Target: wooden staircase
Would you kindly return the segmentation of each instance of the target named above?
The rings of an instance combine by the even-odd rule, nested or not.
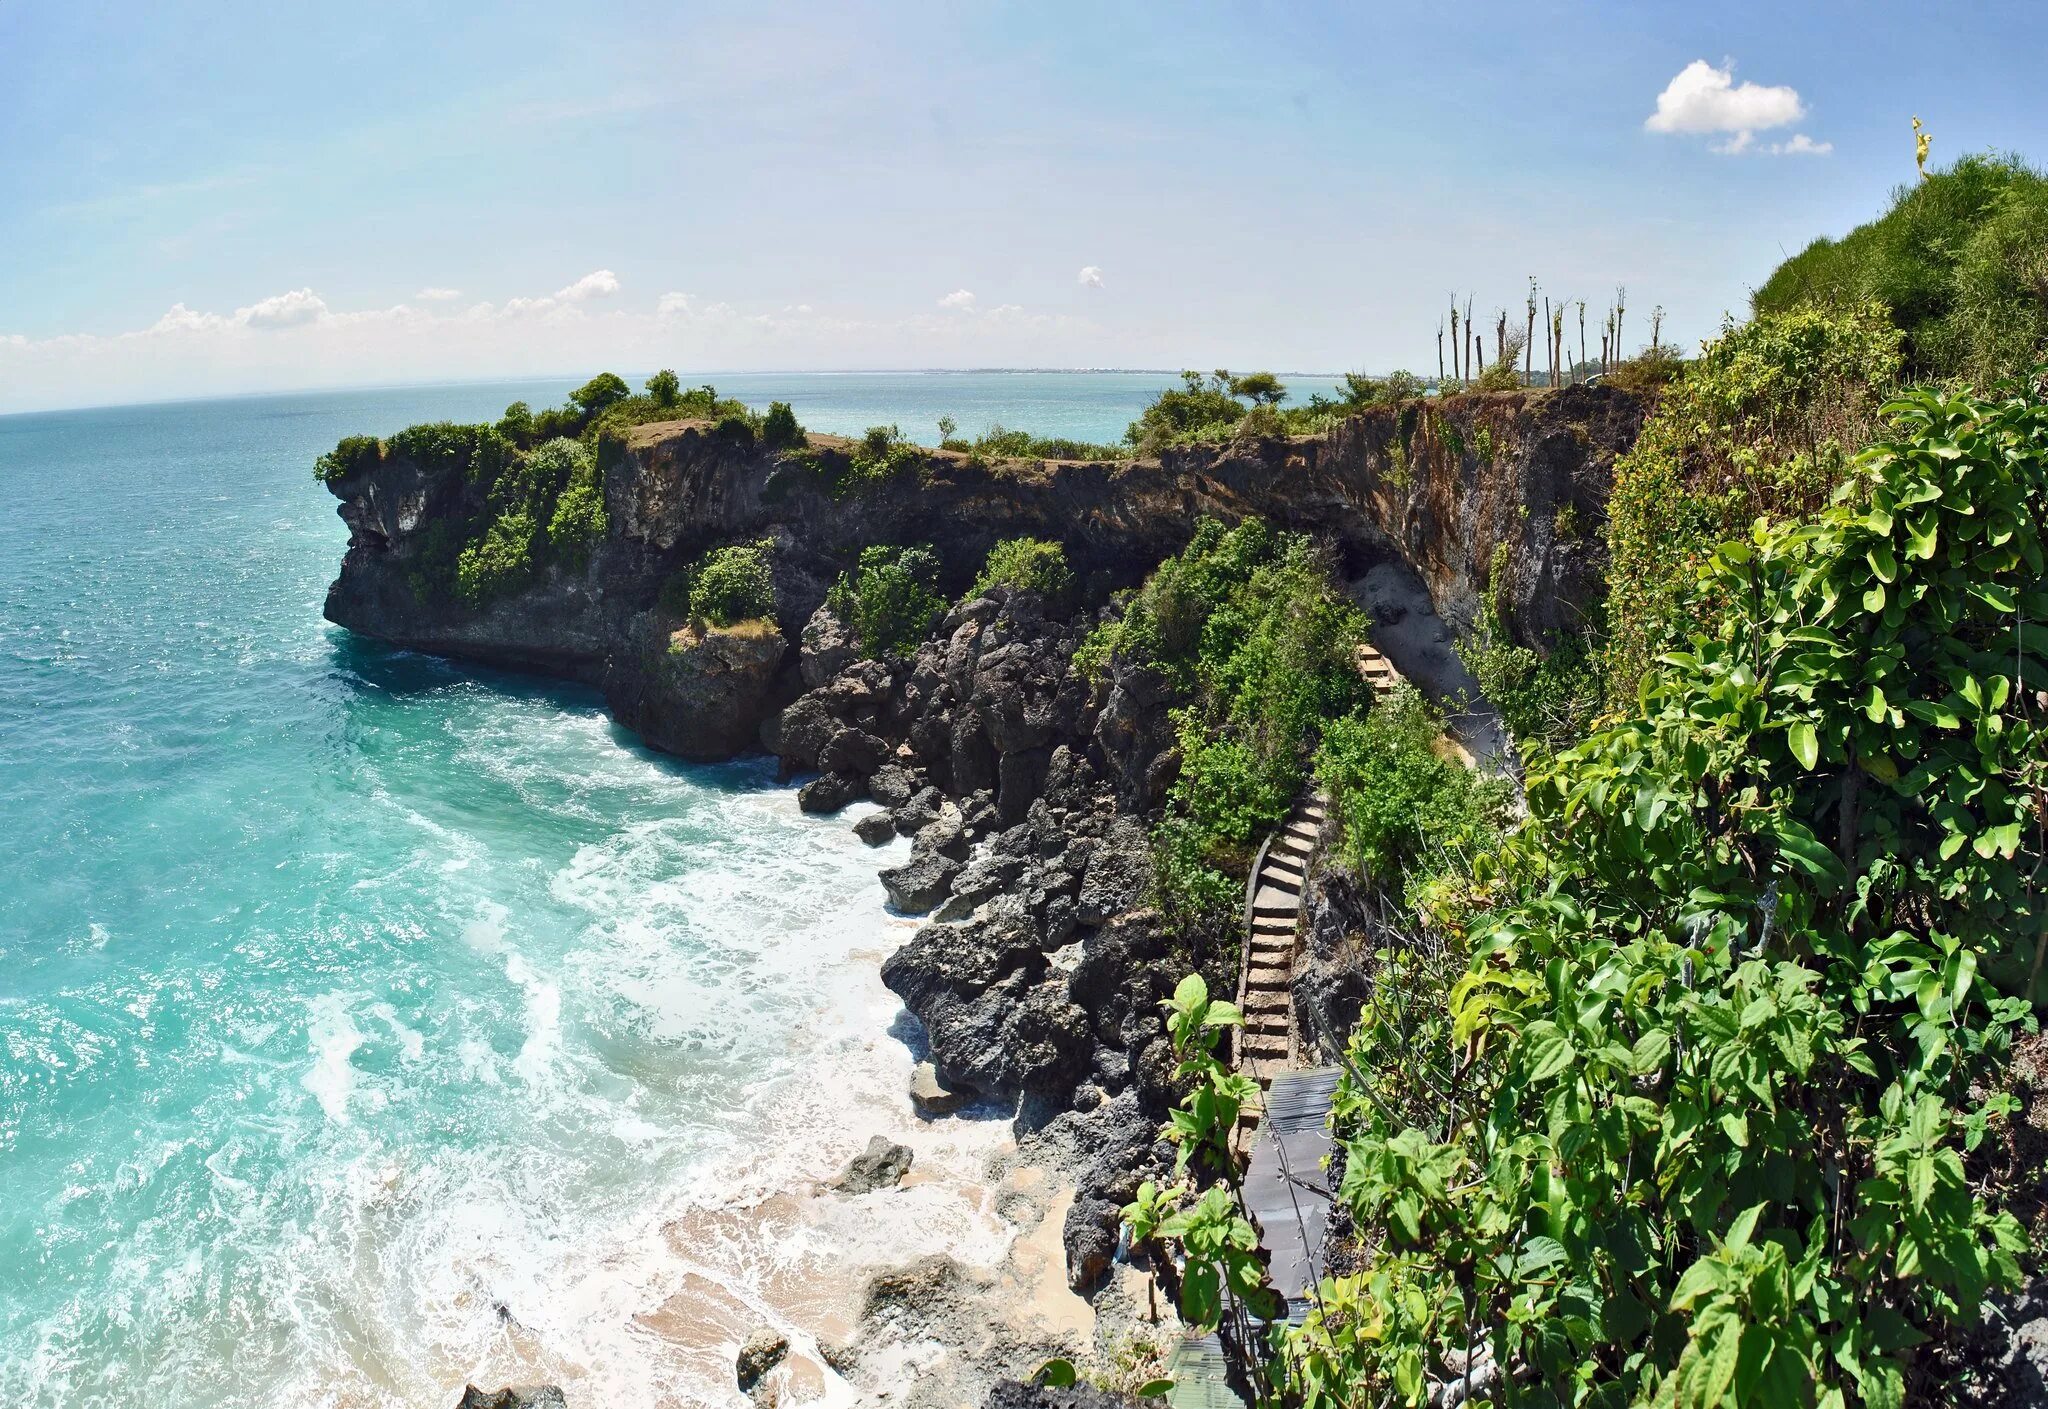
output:
[[[1402,678],[1384,654],[1370,643],[1358,645],[1356,655],[1358,672],[1377,695],[1385,694],[1401,682]]]
[[[1235,1051],[1238,1070],[1257,1079],[1263,1092],[1275,1076],[1294,1067],[1299,1055],[1293,1021],[1292,986],[1305,873],[1327,815],[1325,803],[1319,796],[1300,801],[1263,850],[1249,892],[1247,941],[1244,952],[1238,999],[1245,1020]],[[1249,1106],[1240,1119],[1239,1140],[1248,1141],[1262,1121],[1261,1110]]]

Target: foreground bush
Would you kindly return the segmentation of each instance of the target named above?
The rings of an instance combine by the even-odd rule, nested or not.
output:
[[[1851,455],[1873,432],[1878,407],[1899,376],[1899,335],[1878,305],[1864,304],[1840,310],[1802,308],[1729,327],[1666,387],[1635,445],[1615,462],[1607,532],[1610,560],[1605,667],[1609,698],[1618,705],[1634,701],[1637,681],[1657,655],[1712,618],[1719,601],[1693,592],[1699,571],[1716,543],[1743,530],[1759,515],[1791,516],[1815,513],[1848,474]]]
[[[1503,1403],[1889,1405],[1938,1399],[1944,1386],[1916,1378],[1916,1346],[1975,1319],[1986,1292],[2015,1283],[2024,1237],[1976,1155],[2016,1104],[1991,1078],[2015,1033],[2035,1026],[2026,993],[2043,948],[2033,878],[2043,859],[2039,790],[2048,762],[2033,692],[2048,684],[2048,614],[2048,405],[2032,394],[1991,402],[1919,392],[1888,407],[1897,435],[1867,451],[1835,505],[1805,524],[1761,527],[1711,560],[1709,589],[1724,609],[1718,630],[1649,674],[1636,715],[1564,753],[1530,780],[1530,815],[1499,870],[1516,897],[1474,928],[1472,959],[1431,1026],[1396,1033],[1373,1007],[1353,1043],[1361,1058],[1400,1047],[1402,1062],[1356,1065],[1340,1090],[1344,1208],[1354,1222],[1363,1269],[1326,1284],[1304,1327],[1284,1337],[1279,1371],[1305,1406],[1422,1402],[1431,1385],[1472,1377]]]
[[[1884,308],[1903,337],[1908,368],[1919,377],[1963,377],[1985,384],[2048,353],[2048,179],[2012,157],[1972,156],[1896,192],[1889,211],[1839,240],[1819,239],[1784,263],[1753,296],[1756,313],[1780,313],[1801,307],[1840,308],[1872,301]]]
[[[688,578],[687,606],[690,617],[722,627],[757,618],[774,619],[776,605],[771,561],[773,541],[763,540],[725,546],[709,551]]]
[[[1063,547],[1060,543],[1026,537],[1000,541],[991,552],[969,595],[982,596],[997,587],[1033,592],[1055,606],[1063,601],[1073,586],[1073,578]]]
[[[1298,791],[1325,723],[1357,709],[1366,696],[1355,666],[1356,647],[1364,639],[1365,619],[1337,590],[1329,565],[1305,537],[1279,535],[1257,519],[1228,530],[1214,520],[1203,520],[1184,552],[1163,562],[1117,620],[1100,629],[1075,658],[1083,672],[1101,670],[1111,660],[1160,670],[1189,701],[1174,713],[1182,765],[1154,844],[1158,899],[1184,931],[1227,919],[1257,834],[1281,820]]]
[[[915,648],[945,608],[936,588],[940,565],[937,557],[928,546],[901,547],[877,545],[863,549],[857,567],[838,578],[827,597],[827,604],[854,634],[864,655],[878,657],[903,654]]]

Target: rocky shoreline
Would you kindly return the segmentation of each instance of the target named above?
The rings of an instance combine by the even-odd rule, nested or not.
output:
[[[1506,395],[1372,409],[1319,438],[1238,442],[1126,465],[979,462],[934,452],[921,475],[834,497],[782,456],[727,441],[700,424],[641,427],[604,473],[608,534],[578,572],[557,568],[519,594],[479,607],[421,597],[407,574],[434,522],[466,512],[476,486],[391,459],[331,482],[352,539],[326,615],[351,629],[421,650],[579,679],[602,688],[615,715],[657,748],[703,760],[760,748],[776,757],[807,811],[831,813],[866,798],[883,808],[854,824],[865,842],[910,839],[909,858],[881,872],[893,907],[928,921],[882,962],[881,977],[921,1026],[931,1060],[911,1083],[920,1110],[935,1116],[973,1099],[1012,1110],[1018,1162],[1051,1168],[1073,1193],[1025,1207],[1029,1237],[1058,1204],[1057,1251],[1065,1287],[1107,1308],[1131,1297],[1116,1264],[1121,1206],[1171,1159],[1158,1133],[1172,1099],[1172,1064],[1157,1005],[1190,969],[1227,984],[1237,961],[1234,935],[1176,944],[1149,900],[1149,831],[1176,773],[1173,684],[1154,669],[1108,662],[1094,679],[1074,666],[1075,651],[1126,587],[1183,544],[1203,514],[1234,521],[1253,515],[1321,537],[1348,578],[1390,564],[1417,579],[1453,626],[1470,623],[1482,592],[1493,591],[1521,639],[1539,641],[1600,589],[1597,533],[1613,456],[1635,437],[1642,405],[1624,393],[1580,387],[1548,396]],[[998,539],[1022,533],[1059,539],[1077,570],[1080,607],[1054,612],[1035,594],[1001,588],[959,602],[907,657],[865,660],[824,600],[830,580],[865,543],[932,542],[956,595]],[[846,1355],[852,1370],[872,1346],[912,1333],[950,1339],[988,1371],[1023,1375],[1051,1350],[1028,1336],[990,1339],[987,1278],[928,1262],[877,1279]],[[662,602],[661,583],[711,545],[764,536],[773,545],[777,629],[712,630],[677,618]],[[1346,923],[1319,889],[1310,908],[1310,958],[1295,997],[1315,1028],[1340,1034],[1356,1009],[1354,975],[1315,938]],[[843,445],[817,437],[814,455],[843,455]]]

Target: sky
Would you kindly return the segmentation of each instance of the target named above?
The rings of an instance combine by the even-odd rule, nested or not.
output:
[[[115,3],[0,0],[0,412],[284,389],[673,367],[683,372],[1005,366],[1436,371],[1436,330],[1453,293],[1519,315],[1531,275],[1553,298],[1588,301],[1593,330],[1616,285],[1627,287],[1627,344],[1646,341],[1658,305],[1667,343],[1709,336],[1785,254],[1868,219],[1913,171],[1911,118],[1926,122],[1936,164],[1988,148],[2048,159],[2048,102],[2039,97],[2048,5],[1848,3],[1178,4],[436,4]]]

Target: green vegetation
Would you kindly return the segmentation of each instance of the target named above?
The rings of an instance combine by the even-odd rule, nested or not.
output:
[[[569,400],[588,418],[595,418],[611,407],[630,397],[630,389],[623,379],[613,373],[605,372],[599,374],[583,385],[569,393]]]
[[[1289,394],[1284,384],[1271,372],[1236,374],[1220,368],[1205,379],[1198,371],[1182,371],[1182,385],[1161,392],[1126,430],[1127,448],[1148,456],[1178,446],[1232,440],[1321,433],[1355,411],[1420,397],[1425,389],[1419,378],[1403,370],[1378,380],[1359,373],[1345,374],[1343,396],[1333,399],[1317,393],[1300,406],[1282,406]],[[1113,454],[1092,453],[1058,458],[1116,458]],[[1107,451],[1109,447],[1084,447],[1091,452]]]
[[[1962,377],[1983,385],[2040,357],[2048,347],[2048,179],[2012,157],[1971,156],[1896,191],[1888,211],[1839,240],[1819,239],[1780,266],[1753,297],[1757,314],[1778,314],[1805,307],[1847,309],[1881,304],[1902,336],[1907,368],[1918,378]]]
[[[771,403],[761,422],[760,440],[770,450],[801,448],[808,443],[808,438],[802,426],[798,423],[791,407],[787,402],[776,401]]]
[[[1442,724],[1417,691],[1405,684],[1375,703],[1369,713],[1335,718],[1326,727],[1314,764],[1340,822],[1342,858],[1359,874],[1370,877],[1396,900],[1406,893],[1411,875],[1425,881],[1447,871],[1471,872],[1476,859],[1498,847],[1512,785],[1501,777],[1476,773],[1441,753]]]
[[[984,463],[1002,459],[1039,459],[1089,461],[1116,461],[1128,458],[1129,450],[1123,446],[1085,442],[1066,438],[1037,437],[1023,431],[1011,431],[997,423],[973,441],[951,438],[947,428],[951,426],[950,418],[943,418],[942,432],[949,436],[942,441],[942,448],[967,454],[971,460]]]
[[[1058,542],[1028,538],[1002,540],[990,552],[983,570],[970,590],[970,596],[982,596],[998,586],[1036,593],[1054,607],[1064,603],[1075,584],[1064,549]]]
[[[854,445],[849,458],[849,478],[852,484],[870,483],[918,472],[926,462],[926,453],[922,448],[905,439],[897,426],[891,425],[870,427]]]
[[[532,580],[536,566],[539,526],[533,514],[522,508],[501,512],[490,520],[482,535],[461,549],[456,563],[454,589],[459,600],[474,607],[519,589]]]
[[[327,483],[358,471],[374,467],[381,455],[381,443],[376,436],[358,435],[341,438],[333,451],[322,454],[315,462],[315,478],[322,483]]]
[[[1611,560],[1605,669],[1609,698],[1618,703],[1633,700],[1638,679],[1654,657],[1712,619],[1718,602],[1693,596],[1692,585],[1713,547],[1762,515],[1805,515],[1818,509],[1847,474],[1851,454],[1870,434],[1879,404],[1898,379],[1899,336],[1876,304],[1839,309],[1801,308],[1729,327],[1665,388],[1634,447],[1616,461],[1607,528]]]
[[[936,588],[941,563],[928,545],[901,547],[877,545],[863,549],[857,567],[838,578],[827,597],[827,604],[855,635],[863,654],[870,657],[900,655],[914,649],[946,606]]]
[[[681,396],[681,386],[679,377],[673,370],[663,369],[651,376],[644,384],[646,392],[656,405],[663,408],[673,408],[679,404]]]
[[[1482,696],[1521,745],[1554,748],[1580,736],[1602,701],[1599,668],[1585,637],[1569,634],[1543,651],[1517,644],[1507,626],[1507,577],[1511,562],[1511,544],[1497,545],[1489,565],[1489,577],[1471,637],[1456,644],[1457,652],[1479,685]],[[1578,528],[1573,504],[1559,510],[1554,523],[1559,539],[1570,539]]]
[[[772,566],[773,541],[765,539],[710,549],[683,577],[679,593],[689,617],[719,627],[728,627],[747,620],[776,618],[776,605]]]
[[[1160,904],[1186,934],[1229,919],[1255,836],[1281,819],[1299,790],[1325,721],[1351,713],[1366,697],[1354,660],[1366,626],[1362,614],[1336,592],[1328,565],[1305,537],[1279,535],[1256,519],[1230,529],[1204,519],[1183,553],[1162,563],[1117,619],[1098,629],[1076,657],[1082,670],[1099,670],[1111,660],[1157,668],[1190,698],[1175,714],[1182,764],[1154,845]]]
[[[1915,1348],[1946,1329],[1973,1326],[1986,1293],[2016,1283],[2026,1239],[2010,1205],[2036,1196],[2014,1184],[1993,1137],[2018,1104],[1999,1082],[2013,1036],[2032,1030],[2044,945],[2033,888],[2042,853],[2043,734],[2034,693],[2048,683],[2048,541],[2048,400],[2017,389],[1999,401],[1915,391],[1885,407],[1891,434],[1862,454],[1829,504],[1801,521],[1762,521],[1709,558],[1693,612],[1712,604],[1716,629],[1650,667],[1632,714],[1535,768],[1527,819],[1475,873],[1470,931],[1427,926],[1380,955],[1335,1108],[1357,1269],[1324,1282],[1304,1326],[1273,1331],[1275,1395],[1306,1407],[1423,1402],[1429,1386],[1469,1374],[1505,1403],[1888,1406],[1947,1400],[1957,1390],[1917,1366]],[[1143,1189],[1127,1220],[1216,1275],[1180,1299],[1197,1324],[1271,1311],[1227,1259],[1241,1205],[1227,1176],[1204,1191]],[[1174,1136],[1199,1150],[1227,1132],[1230,1097],[1196,1067]],[[1431,786],[1381,769],[1366,840],[1396,833],[1399,797]],[[1342,778],[1369,720],[1331,724],[1322,751]]]

